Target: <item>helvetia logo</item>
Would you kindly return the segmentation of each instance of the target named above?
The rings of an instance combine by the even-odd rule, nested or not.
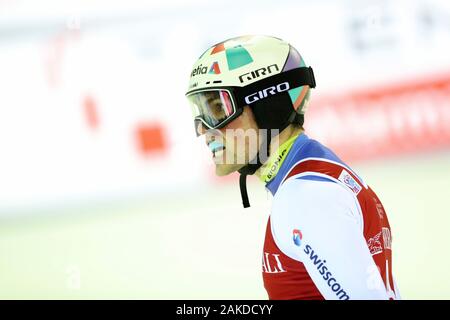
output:
[[[218,62],[217,61],[213,63],[210,68],[209,73],[210,74],[219,74],[221,73]]]
[[[191,77],[193,77],[200,74],[205,74],[209,71],[208,70],[207,66],[203,66],[201,63],[197,68],[193,69],[191,73]]]
[[[301,231],[297,229],[294,229],[293,232],[293,241],[296,246],[300,246],[301,245],[302,235]]]

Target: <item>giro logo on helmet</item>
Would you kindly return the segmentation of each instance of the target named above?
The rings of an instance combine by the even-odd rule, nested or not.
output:
[[[203,65],[201,64],[195,69],[193,69],[191,73],[191,77],[193,77],[199,74],[206,74],[208,70],[209,69],[205,66],[201,66]]]
[[[272,86],[249,95],[245,97],[245,101],[247,104],[251,104],[262,99],[266,98],[270,95],[273,95],[289,90],[290,87],[288,82],[284,82],[274,86]]]
[[[267,71],[267,74],[271,74],[273,70],[279,71],[277,64],[273,64],[266,67],[260,68],[256,70],[240,75],[239,78],[240,82],[242,83],[246,80],[252,80],[257,78],[260,76],[266,75],[266,73]]]

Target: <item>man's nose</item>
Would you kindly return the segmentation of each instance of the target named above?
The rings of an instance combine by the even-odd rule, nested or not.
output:
[[[195,121],[195,127],[197,135],[198,136],[200,136],[206,133],[207,129],[201,121]]]

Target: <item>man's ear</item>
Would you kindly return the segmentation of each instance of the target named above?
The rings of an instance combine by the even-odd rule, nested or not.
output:
[[[245,113],[246,120],[247,118],[248,120],[246,121],[249,121],[249,127],[253,128],[256,130],[260,129],[259,128],[253,109],[249,106],[247,104],[244,108],[243,113]]]

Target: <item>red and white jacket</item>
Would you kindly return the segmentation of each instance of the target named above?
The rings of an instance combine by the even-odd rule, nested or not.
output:
[[[392,274],[392,235],[387,215],[381,202],[373,190],[330,150],[316,141],[309,138],[305,134],[301,134],[294,143],[274,179],[266,185],[274,196],[271,213],[267,225],[262,263],[263,280],[270,299],[401,299]]]

